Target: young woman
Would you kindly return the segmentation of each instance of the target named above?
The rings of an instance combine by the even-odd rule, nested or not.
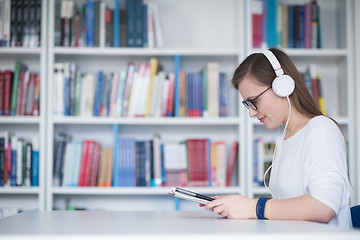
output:
[[[269,129],[278,128],[282,123],[285,127],[282,142],[276,148],[273,161],[269,190],[273,198],[265,198],[253,199],[238,195],[230,195],[214,196],[215,200],[203,206],[225,217],[233,219],[244,219],[248,218],[273,219],[304,220],[327,223],[339,226],[352,227],[349,204],[350,198],[350,186],[348,178],[346,145],[344,136],[338,124],[333,120],[323,115],[314,101],[301,76],[289,57],[279,49],[272,48],[262,53],[255,53],[247,57],[236,70],[231,83],[241,94],[244,106],[249,109],[249,116],[257,119]]]

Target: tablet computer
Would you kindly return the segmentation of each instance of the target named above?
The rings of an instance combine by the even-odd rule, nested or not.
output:
[[[178,187],[174,188],[173,187],[169,193],[169,194],[175,197],[181,198],[182,199],[194,201],[199,203],[206,204],[211,201],[214,200],[213,198],[200,194],[186,189]]]

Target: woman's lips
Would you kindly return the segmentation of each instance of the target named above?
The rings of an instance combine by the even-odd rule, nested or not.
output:
[[[262,123],[264,122],[266,117],[264,117],[262,118],[257,119]]]

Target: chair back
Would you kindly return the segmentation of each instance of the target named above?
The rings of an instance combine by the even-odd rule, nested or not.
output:
[[[355,228],[360,228],[360,205],[356,205],[358,206],[354,206],[350,208],[351,213],[351,217],[354,229]]]

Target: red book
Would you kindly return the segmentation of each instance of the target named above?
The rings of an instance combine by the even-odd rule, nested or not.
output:
[[[87,157],[89,142],[90,141],[84,140],[82,146],[82,152],[81,157],[80,170],[79,175],[78,186],[86,186],[85,183],[85,172]]]
[[[4,112],[3,110],[3,115],[9,116],[10,114],[11,97],[12,85],[12,71],[8,70],[7,70],[5,71],[4,72],[4,81],[3,104]]]
[[[100,151],[101,151],[100,146],[101,145],[97,142],[95,142],[94,149],[93,160],[91,168],[90,186],[97,186],[98,171],[99,167]]]
[[[175,77],[174,73],[170,73],[169,76],[170,85],[169,88],[169,94],[167,106],[167,116],[170,117],[174,115],[174,100],[175,82]]]
[[[32,111],[34,116],[39,116],[39,110],[40,94],[40,77],[37,73],[35,76],[35,88],[33,98],[33,111]]]
[[[255,48],[259,48],[261,47],[262,37],[262,2],[260,1],[253,1],[252,4],[252,33],[253,47]]]
[[[237,157],[238,153],[238,141],[235,141],[232,146],[230,156],[227,170],[226,181],[226,186],[230,186],[231,178],[232,178],[233,170]]]
[[[208,162],[208,139],[187,139],[188,153],[188,164],[189,186],[209,186]]]
[[[4,115],[4,96],[3,98],[4,94],[4,73],[0,71],[0,115]]]
[[[94,153],[94,145],[95,145],[94,141],[88,141],[88,145],[86,157],[84,173],[84,185],[82,186],[90,186],[90,180],[91,170],[91,166],[93,161]]]

